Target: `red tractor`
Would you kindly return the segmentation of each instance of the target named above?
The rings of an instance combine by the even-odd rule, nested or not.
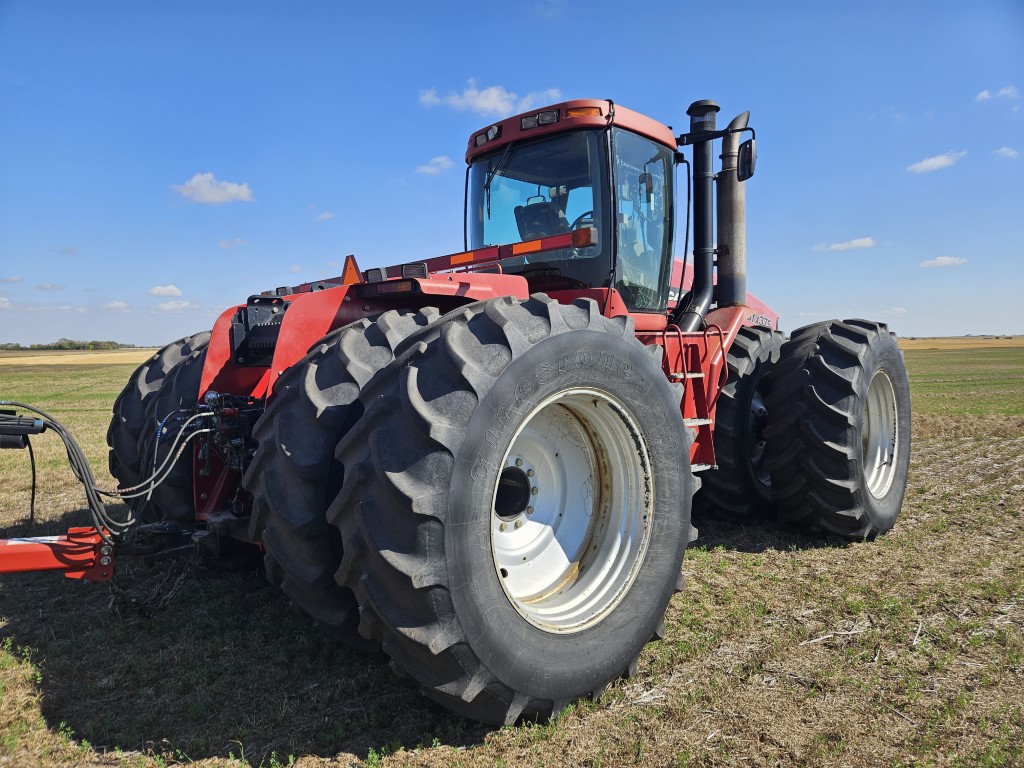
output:
[[[884,324],[859,320],[823,322],[797,330],[785,344],[774,312],[746,293],[743,183],[754,173],[755,147],[745,113],[718,130],[714,101],[691,104],[689,133],[682,134],[610,101],[582,100],[561,103],[489,125],[468,140],[464,252],[360,273],[351,256],[339,278],[265,292],[225,311],[211,330],[169,344],[136,371],[116,402],[108,434],[110,469],[130,501],[131,517],[115,524],[108,514],[75,542],[39,543],[41,552],[78,546],[96,578],[99,560],[142,550],[165,533],[212,552],[234,539],[261,546],[268,577],[323,628],[352,646],[381,649],[431,697],[466,717],[497,724],[547,717],[632,670],[645,643],[663,633],[665,606],[682,585],[683,550],[694,537],[690,506],[738,519],[776,511],[781,519],[851,538],[871,537],[893,527],[905,493],[910,447],[910,402],[902,354]],[[693,146],[693,267],[673,259],[675,172]],[[721,170],[713,169],[713,145],[722,139]],[[689,198],[683,252],[689,252]]]

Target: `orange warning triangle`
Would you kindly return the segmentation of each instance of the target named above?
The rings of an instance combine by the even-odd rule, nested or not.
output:
[[[346,258],[343,271],[342,282],[345,285],[352,285],[362,283],[361,273],[359,269],[354,255],[350,254]]]

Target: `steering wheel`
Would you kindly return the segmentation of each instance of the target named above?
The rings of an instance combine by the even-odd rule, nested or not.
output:
[[[570,226],[569,230],[573,231],[579,228],[584,220],[588,217],[593,218],[593,210],[591,210],[583,213],[574,220]]]

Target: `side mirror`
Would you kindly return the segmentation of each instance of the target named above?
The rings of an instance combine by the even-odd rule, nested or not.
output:
[[[741,182],[745,181],[754,175],[756,160],[756,144],[754,139],[748,139],[739,146],[737,164],[737,179]]]

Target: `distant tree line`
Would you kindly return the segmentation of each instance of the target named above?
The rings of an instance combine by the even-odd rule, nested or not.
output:
[[[114,341],[87,341],[62,338],[55,342],[42,344],[32,344],[27,347],[17,343],[0,343],[0,350],[109,350],[127,348],[135,348],[136,345],[119,343]]]

